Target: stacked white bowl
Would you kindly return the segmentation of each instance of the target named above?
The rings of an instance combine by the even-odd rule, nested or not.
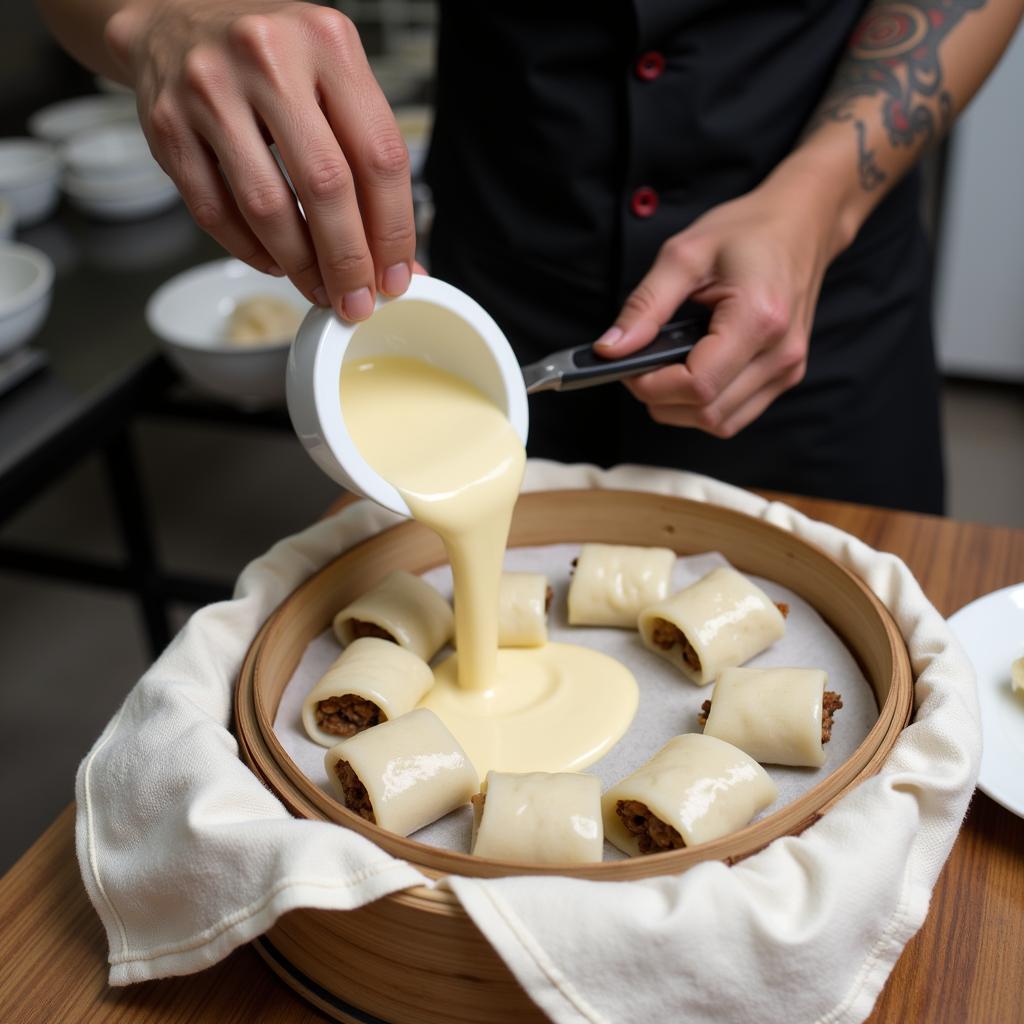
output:
[[[12,240],[15,232],[16,220],[14,208],[12,204],[7,199],[0,197],[0,242]]]
[[[9,204],[16,227],[25,227],[43,220],[53,212],[59,199],[60,164],[57,152],[49,143],[34,139],[15,137],[0,139],[0,199]]]
[[[63,189],[72,205],[89,216],[112,221],[134,220],[150,216],[170,206],[178,200],[178,193],[151,155],[137,118],[135,96],[128,91],[81,96],[45,107],[29,117],[28,127],[35,140],[0,140],[0,196],[4,196],[3,145],[43,147],[53,163],[52,177],[47,177],[53,193],[47,215],[56,203],[58,182],[63,169]],[[19,216],[18,224],[28,223]]]
[[[110,123],[137,123],[135,98],[133,94],[121,95],[105,95],[91,94],[60,101],[42,108],[31,115],[27,123],[29,133],[36,138],[58,146],[66,142],[76,134],[94,130]]]
[[[65,168],[63,189],[72,205],[85,214],[107,220],[133,220],[153,215],[178,201],[179,195],[172,181],[161,169],[151,154],[139,124],[117,123],[74,135],[63,147],[62,152]]]

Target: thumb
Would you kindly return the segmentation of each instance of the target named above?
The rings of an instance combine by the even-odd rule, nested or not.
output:
[[[646,346],[670,319],[687,297],[703,286],[710,268],[695,246],[682,235],[676,235],[663,244],[653,265],[626,300],[614,325],[594,343],[595,354],[607,358],[622,358]]]

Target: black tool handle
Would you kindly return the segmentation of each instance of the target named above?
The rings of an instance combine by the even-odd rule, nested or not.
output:
[[[686,356],[707,332],[710,314],[692,316],[665,325],[646,347],[620,359],[605,359],[596,354],[591,345],[583,345],[572,350],[570,367],[563,372],[559,390],[571,390],[628,378],[668,364],[684,361]]]

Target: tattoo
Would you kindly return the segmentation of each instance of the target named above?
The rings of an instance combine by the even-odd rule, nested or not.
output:
[[[859,177],[864,190],[872,190],[885,179],[866,143],[867,124],[853,115],[849,107],[856,98],[883,96],[882,120],[888,140],[893,147],[911,147],[931,144],[947,128],[952,116],[952,98],[944,87],[943,69],[939,57],[940,44],[965,15],[986,5],[987,0],[914,0],[910,3],[881,0],[871,5],[855,29],[829,90],[810,125],[811,129],[826,120],[852,122],[857,134]]]
[[[887,176],[881,170],[876,163],[874,150],[867,148],[866,139],[866,127],[862,120],[857,119],[854,124],[858,139],[858,169],[862,188],[866,191],[871,191],[885,181]]]
[[[838,110],[831,114],[832,119],[838,122],[852,122],[857,136],[858,162],[858,170],[861,187],[866,191],[871,191],[886,180],[887,176],[878,166],[875,160],[875,150],[867,148],[865,123],[847,110]],[[820,115],[812,124],[808,130],[820,123]]]

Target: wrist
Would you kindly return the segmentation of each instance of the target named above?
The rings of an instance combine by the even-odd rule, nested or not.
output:
[[[862,186],[846,132],[831,130],[847,127],[843,125],[830,125],[805,138],[775,169],[765,182],[765,186],[790,196],[812,219],[830,261],[850,245],[882,194],[881,190],[866,192]]]
[[[126,0],[106,21],[103,31],[103,42],[108,53],[115,63],[119,71],[119,80],[135,89],[135,62],[134,57],[138,42],[154,12],[154,0]]]

